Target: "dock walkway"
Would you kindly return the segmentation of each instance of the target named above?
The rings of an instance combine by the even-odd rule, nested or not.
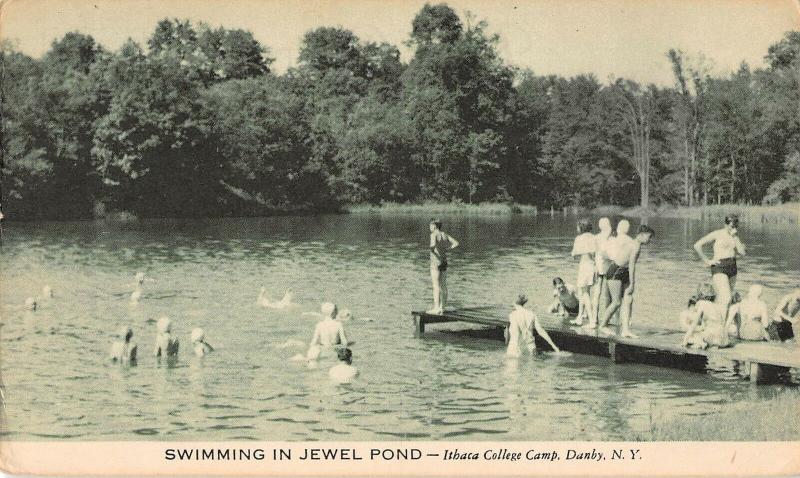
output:
[[[557,345],[564,350],[594,355],[606,356],[617,362],[634,362],[668,367],[704,369],[708,359],[725,360],[740,364],[740,369],[746,371],[751,381],[757,383],[772,382],[792,368],[800,368],[800,348],[796,343],[760,342],[737,342],[730,348],[689,349],[682,346],[683,332],[672,330],[661,330],[643,327],[633,328],[639,338],[624,338],[574,326],[553,315],[539,314],[540,322]],[[412,311],[416,336],[423,335],[427,324],[451,322],[462,322],[504,328],[509,324],[508,316],[512,309],[510,306],[487,305],[474,307],[466,307],[446,311],[441,315],[429,314],[423,311]]]

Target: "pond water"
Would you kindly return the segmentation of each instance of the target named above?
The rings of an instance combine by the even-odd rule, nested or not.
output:
[[[738,402],[768,399],[791,385],[751,386],[723,364],[704,374],[632,364],[614,364],[606,359],[575,354],[562,357],[547,354],[517,362],[505,361],[503,342],[457,332],[467,325],[431,326],[425,337],[414,339],[409,310],[430,305],[427,218],[338,215],[332,216],[197,220],[147,220],[129,223],[80,222],[5,224],[0,280],[2,285],[1,367],[6,405],[5,439],[21,440],[65,439],[82,440],[622,440],[647,432],[654,420],[686,415],[701,416]],[[551,300],[551,278],[559,274],[573,282],[578,264],[569,258],[576,217],[446,217],[445,229],[463,244],[450,258],[449,284],[453,301],[461,304],[510,303],[521,290],[529,294],[539,311]],[[657,234],[641,258],[633,323],[676,329],[678,312],[699,281],[709,278],[691,248],[696,239],[718,225],[689,220],[649,219]],[[740,261],[739,290],[761,282],[770,308],[800,278],[800,237],[796,226],[744,225],[741,232],[750,254]],[[315,311],[327,299],[351,310],[356,318],[345,325],[361,376],[352,385],[332,385],[326,374],[331,362],[322,361],[316,369],[289,359],[305,348],[290,341],[308,342],[316,319],[302,312]],[[158,363],[151,354],[156,328],[154,320],[164,313],[170,316],[183,346],[177,363]],[[137,367],[114,366],[106,358],[117,329],[130,323],[141,352]],[[262,285],[274,300],[291,288],[297,307],[270,311],[255,304]],[[216,351],[201,360],[189,353],[189,336],[193,327],[202,327]],[[127,304],[135,273],[145,271],[150,278],[138,308]],[[55,295],[32,314],[21,307],[26,297],[36,295],[46,283]]]

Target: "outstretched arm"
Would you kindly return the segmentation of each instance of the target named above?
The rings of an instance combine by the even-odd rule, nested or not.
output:
[[[714,241],[716,237],[716,231],[713,231],[700,239],[694,244],[694,248],[697,253],[701,259],[705,264],[709,266],[713,264],[711,260],[707,257],[703,251],[703,246]]]
[[[690,322],[686,332],[683,338],[682,343],[683,346],[687,346],[689,344],[689,340],[700,323],[702,315],[702,312],[696,311]]]
[[[746,249],[744,244],[741,240],[737,234],[735,241],[736,242],[735,251],[738,255],[743,256],[747,255],[746,254]]]
[[[450,249],[454,249],[458,247],[460,243],[454,238],[451,236],[449,235],[447,236],[450,244]]]
[[[319,343],[320,341],[320,327],[317,325],[315,328],[311,341],[309,345],[309,346],[313,346]]]
[[[560,350],[555,344],[552,340],[547,332],[541,325],[539,322],[538,317],[535,317],[533,325],[537,333],[545,339],[555,352],[560,352]]]
[[[640,253],[641,249],[641,245],[637,241],[637,244],[634,248],[629,259],[629,286],[624,292],[629,295],[633,294],[635,286],[635,282],[636,266]]]

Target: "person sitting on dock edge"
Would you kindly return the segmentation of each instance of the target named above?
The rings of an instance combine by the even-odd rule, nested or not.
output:
[[[795,325],[800,317],[800,286],[797,286],[794,291],[784,296],[779,302],[775,310],[775,316],[791,322]]]
[[[549,311],[558,315],[559,317],[564,318],[568,316],[577,317],[579,310],[579,299],[576,293],[576,288],[571,284],[565,283],[561,277],[555,277],[552,282],[554,288],[553,295],[557,299],[549,306]]]
[[[647,225],[643,224],[639,226],[635,240],[615,240],[609,250],[609,255],[613,262],[608,269],[607,276],[612,301],[603,313],[600,324],[603,331],[607,333],[613,332],[608,328],[609,319],[620,309],[620,333],[621,337],[633,338],[637,337],[630,328],[634,292],[636,283],[636,268],[642,245],[648,244],[654,234],[654,230]]]
[[[433,314],[442,314],[446,305],[448,295],[447,282],[446,284],[448,266],[447,255],[447,251],[454,249],[460,245],[458,241],[443,231],[441,220],[436,219],[432,219],[429,226],[431,232],[430,237],[430,271],[432,280],[433,292],[433,308],[427,312]]]
[[[728,336],[729,323],[723,318],[718,307],[706,297],[700,297],[696,302],[694,314],[689,324],[682,341],[682,346],[687,347],[704,349],[709,346],[716,346],[721,348],[730,346],[730,342]]]
[[[525,307],[528,301],[527,295],[520,294],[516,300],[514,305],[514,309],[509,315],[509,325],[505,331],[505,338],[508,345],[506,353],[507,357],[519,357],[523,346],[532,355],[536,354],[536,348],[534,331],[545,340],[548,342],[555,352],[560,352],[560,350],[554,343],[547,332],[541,325],[536,314],[531,310]]]

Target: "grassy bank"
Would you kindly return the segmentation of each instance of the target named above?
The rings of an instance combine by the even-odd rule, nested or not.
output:
[[[727,204],[689,207],[665,205],[654,208],[643,209],[638,207],[625,209],[618,206],[600,206],[590,211],[594,214],[603,215],[613,215],[618,214],[630,217],[654,216],[672,218],[681,218],[721,220],[728,214],[737,214],[744,223],[773,223],[796,224],[800,223],[800,203],[786,203],[784,204],[767,206]]]
[[[469,204],[454,202],[450,203],[434,202],[427,202],[423,203],[382,203],[378,205],[361,204],[344,207],[345,212],[356,214],[406,215],[420,215],[429,217],[451,215],[471,215],[480,216],[517,214],[534,215],[538,212],[536,206],[504,203],[491,203]]]
[[[663,416],[654,416],[650,431],[636,438],[643,441],[794,441],[800,439],[800,394],[793,390],[786,391],[772,399],[737,403],[732,405],[723,405],[718,413],[701,417],[689,417],[671,418]]]

